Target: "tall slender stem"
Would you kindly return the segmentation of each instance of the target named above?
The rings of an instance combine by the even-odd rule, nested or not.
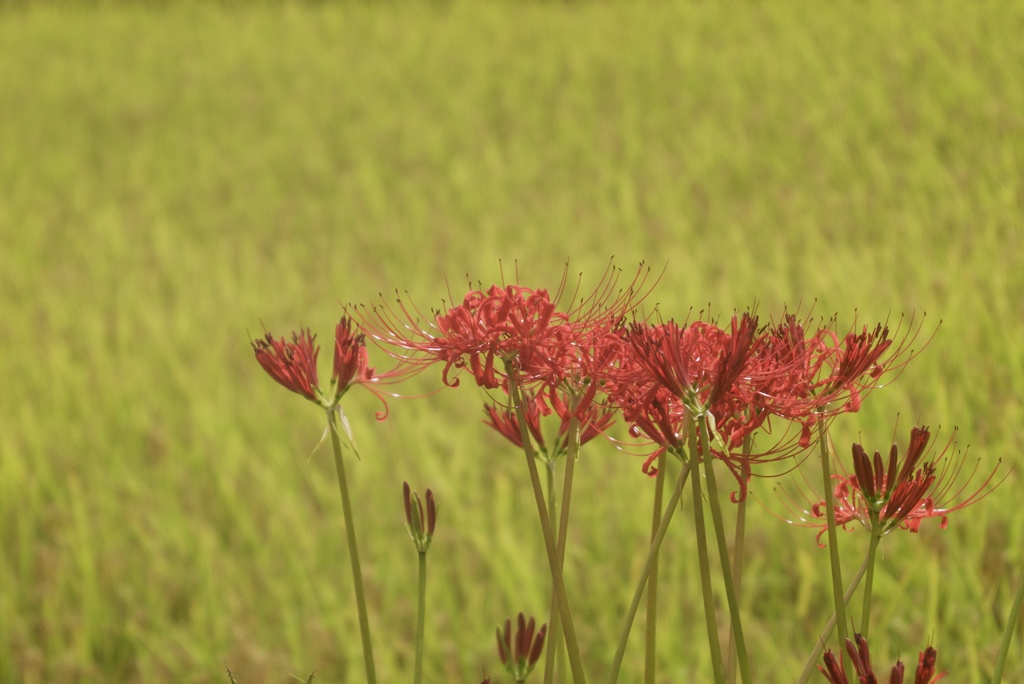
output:
[[[736,504],[737,514],[733,547],[733,582],[737,600],[741,602],[741,596],[745,541],[745,516],[747,504],[747,497],[745,496]],[[735,637],[730,629],[727,651],[726,676],[727,684],[734,684],[736,677],[736,648]],[[748,433],[743,440],[742,452],[744,457],[744,468],[750,468],[747,459],[752,451],[752,438]],[[743,474],[749,479],[746,469]]]
[[[640,603],[647,581],[672,518],[680,501],[684,486],[690,471],[690,463],[685,463],[682,469],[673,492],[663,514],[658,530],[652,543],[626,616],[616,651],[605,684],[615,684],[624,655],[631,627]]]
[[[369,624],[359,559],[354,521],[343,463],[337,412],[333,409],[328,409],[327,413],[340,494],[341,495],[357,608],[366,674],[368,684],[376,684],[376,678]]]
[[[699,418],[699,434],[701,443],[702,459],[708,487],[708,497],[716,539],[731,621],[731,632],[735,639],[741,681],[745,684],[750,684],[751,676],[738,602],[733,584],[733,577],[725,535],[724,525],[714,468],[714,458],[711,448],[707,422],[704,418]]]
[[[706,526],[704,515],[699,476],[699,462],[701,458],[695,426],[691,425],[689,440],[690,462],[696,469],[697,475],[690,481],[693,492],[694,524],[697,547],[707,634],[714,675],[714,681],[718,684],[724,684],[723,661],[718,632],[715,606],[711,583],[710,565],[707,546]],[[705,459],[710,459],[710,454],[704,454]]]
[[[422,670],[424,643],[425,621],[425,604],[427,571],[426,552],[420,552],[418,566],[418,599],[416,633],[416,645],[414,675],[414,684],[420,684],[422,680]]]
[[[551,573],[563,625],[563,630],[574,683],[581,684],[586,681],[574,626],[563,577],[559,564],[556,545],[550,519],[547,513],[544,494],[532,446],[529,437],[524,404],[513,366],[509,361],[505,363],[509,385],[509,392],[516,411],[526,458],[548,558]]]
[[[806,684],[814,670],[816,664],[824,649],[825,643],[831,636],[837,622],[836,613],[834,612],[817,639],[815,646],[798,679],[796,684]],[[866,559],[855,575],[844,595],[844,602],[848,603],[868,568],[868,560]]]
[[[574,394],[569,401],[570,415],[565,469],[563,476],[563,482],[562,501],[559,518],[559,526],[556,539],[559,570],[564,573],[564,565],[568,534],[569,517],[574,477],[575,464],[578,459],[580,447],[581,423],[575,414],[578,406],[578,397]],[[563,645],[552,636],[549,641],[548,658],[553,651],[561,655]]]
[[[871,534],[867,559],[867,571],[864,591],[863,594],[863,604],[860,633],[865,639],[869,636],[870,618],[870,612],[872,596],[874,571],[878,545],[881,537],[873,528]],[[874,523],[877,527],[877,518]]]
[[[833,600],[837,617],[838,635],[840,647],[844,644],[847,636],[845,604],[843,598],[841,567],[838,546],[838,539],[834,505],[834,498],[827,439],[826,422],[823,417],[818,423],[820,451],[820,458],[823,482],[828,533],[833,595]]]
[[[659,552],[654,546],[662,517],[665,470],[667,458],[667,453],[663,450],[657,461],[657,470],[654,501],[652,506],[651,555],[651,574],[647,582],[646,603],[645,665],[644,684],[654,684],[656,669],[656,652]]]
[[[561,636],[561,624],[556,593],[552,589],[549,617],[548,647],[545,656],[545,664],[543,680],[544,684],[553,684],[555,669],[555,661],[556,653],[561,651],[564,646]],[[557,505],[555,491],[555,475],[556,463],[553,458],[546,463],[547,502],[549,518],[554,519]],[[562,539],[559,534],[556,540]]]
[[[1012,605],[1008,614],[1000,647],[997,657],[993,677],[990,684],[1000,684],[1006,660],[1012,640],[1012,636],[1020,615],[1024,601],[1024,573],[1022,573]]]

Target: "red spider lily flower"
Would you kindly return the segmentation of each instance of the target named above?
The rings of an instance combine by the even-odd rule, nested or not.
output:
[[[873,332],[868,332],[866,325],[860,334],[850,332],[845,337],[841,355],[832,370],[832,375],[826,380],[825,395],[834,394],[845,389],[849,393],[844,407],[846,412],[858,412],[861,402],[860,382],[865,377],[876,381],[886,369],[881,357],[892,347],[893,340],[889,338],[889,327],[878,324]]]
[[[555,387],[580,368],[575,360],[581,353],[573,349],[585,335],[596,328],[608,329],[634,307],[644,294],[640,292],[645,280],[642,267],[631,285],[615,294],[619,270],[610,267],[595,292],[576,301],[578,291],[572,295],[574,300],[567,311],[558,311],[558,303],[564,292],[566,281],[565,275],[555,293],[516,285],[493,285],[487,290],[474,290],[465,295],[460,305],[426,315],[398,300],[397,310],[385,305],[361,310],[361,321],[368,334],[404,365],[419,369],[439,362],[443,362],[442,380],[446,386],[458,386],[458,372],[468,369],[479,386],[490,389],[506,386],[505,364],[510,362],[521,385]]]
[[[927,427],[914,427],[911,432],[910,443],[900,462],[897,446],[893,444],[885,461],[877,450],[871,459],[860,444],[853,444],[854,475],[833,475],[837,483],[834,490],[836,523],[843,526],[856,520],[881,537],[899,527],[916,533],[925,518],[940,518],[940,529],[947,528],[949,514],[977,502],[991,491],[989,487],[996,470],[991,473],[977,490],[963,497],[967,484],[950,494],[965,461],[961,452],[950,459],[943,459],[952,444],[955,432],[941,453],[930,461],[921,463],[931,435]],[[821,501],[811,508],[812,515],[820,520],[825,519],[825,502]],[[818,535],[819,539],[828,529],[824,526]]]
[[[680,400],[668,390],[657,384],[649,383],[642,386],[623,385],[616,388],[612,399],[622,412],[624,420],[630,424],[629,432],[634,438],[645,437],[662,449],[666,449],[681,458],[684,454],[688,427],[686,412]]]
[[[818,411],[826,410],[829,404],[836,406],[835,411],[858,412],[864,394],[877,387],[885,375],[895,377],[920,352],[911,348],[923,328],[924,322],[923,316],[920,323],[915,328],[912,318],[905,327],[902,320],[896,330],[891,333],[887,325],[879,324],[870,332],[865,325],[858,334],[852,330],[845,335],[841,344],[836,336],[832,335],[833,344],[821,350],[818,367],[830,369],[828,375],[817,382],[813,390],[819,401]]]
[[[732,317],[730,333],[700,320],[682,328],[673,322],[653,326],[632,324],[628,336],[635,366],[645,372],[649,379],[671,392],[696,416],[710,412],[717,421],[736,411],[738,404],[749,403],[757,395],[752,389],[739,387],[746,382],[748,368],[756,356],[761,343],[756,316],[746,312],[741,318]],[[715,406],[726,411],[713,412]]]
[[[924,319],[915,327],[912,320],[905,326],[901,324],[892,334],[888,327],[880,324],[870,331],[865,325],[859,333],[852,331],[841,337],[834,332],[835,319],[813,330],[795,316],[786,314],[781,323],[770,330],[766,335],[763,352],[753,366],[752,383],[760,394],[763,407],[773,415],[798,422],[802,425],[801,445],[810,446],[812,426],[839,413],[859,411],[864,394],[879,386],[884,376],[896,377],[917,352],[911,348],[923,328]]]
[[[746,373],[751,360],[757,355],[763,338],[759,333],[757,317],[750,313],[744,313],[738,322],[736,315],[732,317],[729,336],[722,340],[718,363],[711,385],[708,401],[708,405],[713,405],[732,393],[737,392],[736,384]]]
[[[677,392],[693,397],[690,369],[682,349],[682,343],[687,329],[670,322],[662,325],[632,324],[624,336],[627,343],[620,353],[617,372],[611,373],[605,383],[605,389],[611,403],[622,411],[623,418],[629,425],[629,434],[635,438],[645,438],[658,447],[647,456],[642,466],[642,472],[653,477],[659,471],[652,466],[662,452],[667,451],[682,459],[686,456],[687,432],[690,428],[689,414]],[[698,335],[691,331],[690,340],[697,339]]]
[[[808,337],[806,324],[793,314],[786,314],[780,323],[768,329],[762,338],[759,352],[753,358],[749,370],[749,384],[752,394],[751,403],[768,415],[795,421],[801,424],[800,446],[806,448],[811,444],[811,425],[825,417],[820,411],[822,404],[814,389],[824,361],[821,351],[826,348],[825,339],[829,330],[820,327]]]
[[[318,347],[315,335],[306,329],[292,335],[292,342],[286,342],[284,338],[276,339],[268,332],[265,336],[252,342],[257,361],[275,380],[285,387],[326,408],[335,407],[348,389],[357,384],[370,386],[385,378],[398,377],[396,372],[380,375],[367,365],[368,359],[364,336],[349,317],[342,317],[336,326],[330,391],[324,392],[319,385],[317,370]],[[386,414],[386,409],[377,415],[381,420]],[[383,401],[379,393],[374,391],[375,395]]]
[[[395,325],[397,317],[384,308],[373,310],[379,321],[373,328],[375,338],[387,346],[407,351],[409,356],[398,356],[403,363],[420,366],[443,362],[442,381],[451,388],[460,384],[455,372],[465,369],[470,371],[479,386],[490,389],[502,386],[505,361],[513,361],[518,367],[527,364],[540,365],[539,359],[558,355],[538,348],[556,346],[561,338],[552,330],[567,320],[566,314],[556,312],[556,304],[546,290],[533,290],[516,285],[502,287],[495,285],[486,291],[472,291],[465,295],[462,304],[434,315],[432,324],[425,328],[418,322],[419,318],[402,309],[409,322],[401,326]]]
[[[293,342],[289,343],[282,338],[276,339],[268,332],[265,336],[252,342],[256,359],[268,374],[284,387],[305,397],[311,401],[320,403],[320,395],[316,363],[319,350],[315,342],[316,336],[306,329],[292,335]]]
[[[537,357],[544,359],[550,353],[538,352],[538,348],[548,345],[556,346],[559,338],[552,334],[553,327],[568,320],[566,315],[555,311],[556,306],[546,290],[531,290],[525,287],[509,285],[502,289],[493,285],[487,293],[470,292],[462,304],[435,319],[441,335],[437,340],[443,350],[446,364],[443,373],[444,384],[450,384],[449,375],[451,369],[468,367],[479,385],[493,390],[501,385],[496,376],[501,373],[500,366],[496,374],[495,363],[512,360],[518,365],[537,364]]]
[[[504,631],[500,625],[496,631],[499,656],[507,671],[514,677],[516,682],[524,682],[538,661],[543,649],[547,625],[542,625],[539,630],[535,630],[535,620],[531,617],[527,623],[524,614],[520,613],[517,619],[517,627],[514,642],[513,640],[511,619],[507,619],[504,625]]]
[[[700,393],[713,385],[717,363],[726,334],[714,325],[701,321],[682,327],[672,321],[660,325],[632,324],[627,335],[632,348],[632,357],[637,367],[646,372],[650,379],[666,389],[679,399],[695,414],[703,412],[705,403]]]
[[[846,639],[845,648],[850,657],[856,672],[856,682],[863,684],[877,684],[882,681],[872,668],[867,641],[861,634],[855,634],[855,641]],[[934,684],[945,677],[946,673],[936,674],[937,651],[929,645],[919,656],[919,661],[913,684]],[[842,653],[837,657],[830,648],[824,655],[824,667],[819,664],[818,668],[831,684],[852,684],[844,671]],[[887,684],[903,684],[905,671],[903,663],[898,660],[891,670]]]
[[[787,458],[796,451],[791,443],[779,443],[763,454],[737,453],[745,438],[764,425],[770,414],[764,408],[764,390],[771,367],[765,360],[766,339],[753,314],[745,313],[740,317],[732,316],[729,333],[701,320],[682,328],[672,322],[658,326],[632,325],[628,333],[630,357],[622,362],[623,371],[611,383],[615,388],[609,395],[623,410],[624,418],[633,424],[633,436],[645,435],[661,447],[679,455],[694,417],[706,419],[712,436],[712,452],[727,464],[740,484],[740,492],[732,497],[736,501],[744,499],[752,463]],[[647,473],[653,461],[649,459],[643,467]]]

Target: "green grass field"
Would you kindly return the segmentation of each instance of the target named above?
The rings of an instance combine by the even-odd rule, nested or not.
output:
[[[999,489],[949,522],[886,538],[876,582],[875,662],[910,661],[931,642],[951,682],[988,682],[1012,589],[1024,569],[1024,517],[1018,499],[1024,438],[1024,5],[948,2],[586,3],[505,2],[101,5],[0,4],[0,535],[0,682],[227,682],[226,665],[241,684],[296,681],[359,683],[362,664],[339,501],[329,450],[309,455],[322,432],[322,413],[270,382],[253,359],[249,336],[310,326],[328,340],[343,306],[398,289],[426,308],[474,283],[510,279],[553,288],[565,265],[593,285],[611,256],[629,273],[641,259],[664,273],[652,299],[668,317],[708,306],[721,314],[755,303],[764,316],[801,303],[847,324],[924,311],[936,337],[898,380],[834,426],[841,456],[855,440],[886,449],[899,413],[901,442],[914,421],[959,431],[982,470],[1012,471]],[[426,682],[507,681],[494,650],[494,625],[520,610],[545,615],[550,590],[523,457],[480,423],[482,393],[466,382],[461,389],[392,402],[388,421],[374,422],[375,400],[357,389],[345,399],[364,458],[350,464],[380,681],[411,680],[417,558],[404,529],[400,483],[433,488],[443,507],[431,556]],[[599,442],[585,448],[577,473],[567,579],[591,681],[602,681],[644,553],[651,486],[635,458]],[[829,610],[828,558],[809,529],[785,525],[772,480],[757,480],[745,591],[748,639],[758,682],[793,682]],[[663,554],[660,683],[711,680],[690,527],[677,519]],[[641,681],[643,631],[635,628],[621,682]],[[1024,625],[1019,625],[1003,682],[1024,681]],[[868,538],[859,531],[840,537],[849,573],[860,563]],[[413,395],[440,386],[439,372],[422,376],[402,390]]]

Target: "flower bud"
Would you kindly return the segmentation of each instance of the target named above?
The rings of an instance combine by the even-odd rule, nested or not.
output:
[[[418,494],[412,491],[408,483],[403,482],[403,500],[408,531],[419,553],[424,554],[429,547],[435,530],[437,513],[437,505],[431,489],[426,490],[426,512]]]

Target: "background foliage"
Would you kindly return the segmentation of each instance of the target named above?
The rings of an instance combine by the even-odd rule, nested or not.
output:
[[[425,308],[464,291],[465,274],[486,284],[503,278],[553,288],[565,265],[593,285],[612,254],[628,273],[641,259],[664,272],[654,298],[669,317],[708,306],[721,314],[756,303],[765,316],[799,304],[852,325],[925,310],[938,335],[895,385],[875,394],[834,432],[842,457],[853,439],[886,449],[899,413],[901,436],[916,421],[953,428],[986,470],[1019,462],[1023,375],[1024,7],[1014,3],[676,3],[91,4],[21,3],[0,7],[0,643],[0,681],[224,682],[227,663],[241,682],[286,682],[315,670],[319,682],[358,682],[361,662],[331,458],[312,451],[323,426],[316,410],[270,383],[253,360],[248,337],[308,325],[328,338],[344,302],[365,302],[398,289]],[[427,681],[478,682],[483,668],[497,675],[492,627],[510,613],[547,611],[545,565],[521,457],[479,423],[482,394],[468,386],[415,400],[392,400],[390,419],[376,424],[372,397],[354,392],[346,400],[365,458],[351,467],[381,681],[399,681],[411,673],[415,556],[403,527],[400,482],[434,488],[442,504],[429,593]],[[1011,587],[1024,568],[1024,517],[1015,503],[1020,468],[985,502],[952,519],[949,530],[889,536],[876,583],[875,659],[909,658],[930,641],[957,682],[986,682]],[[585,658],[603,673],[644,553],[651,485],[634,457],[600,443],[583,450],[567,574]],[[746,594],[753,668],[766,682],[794,679],[828,610],[826,553],[815,547],[813,530],[785,525],[771,481],[759,481]],[[666,557],[660,655],[664,682],[703,681],[709,676],[689,530],[677,520]],[[840,537],[852,573],[868,538],[854,533]],[[638,681],[642,630],[636,630],[622,681]],[[1024,679],[1020,629],[1005,681]],[[405,390],[412,395],[435,388],[440,380],[425,376]]]

